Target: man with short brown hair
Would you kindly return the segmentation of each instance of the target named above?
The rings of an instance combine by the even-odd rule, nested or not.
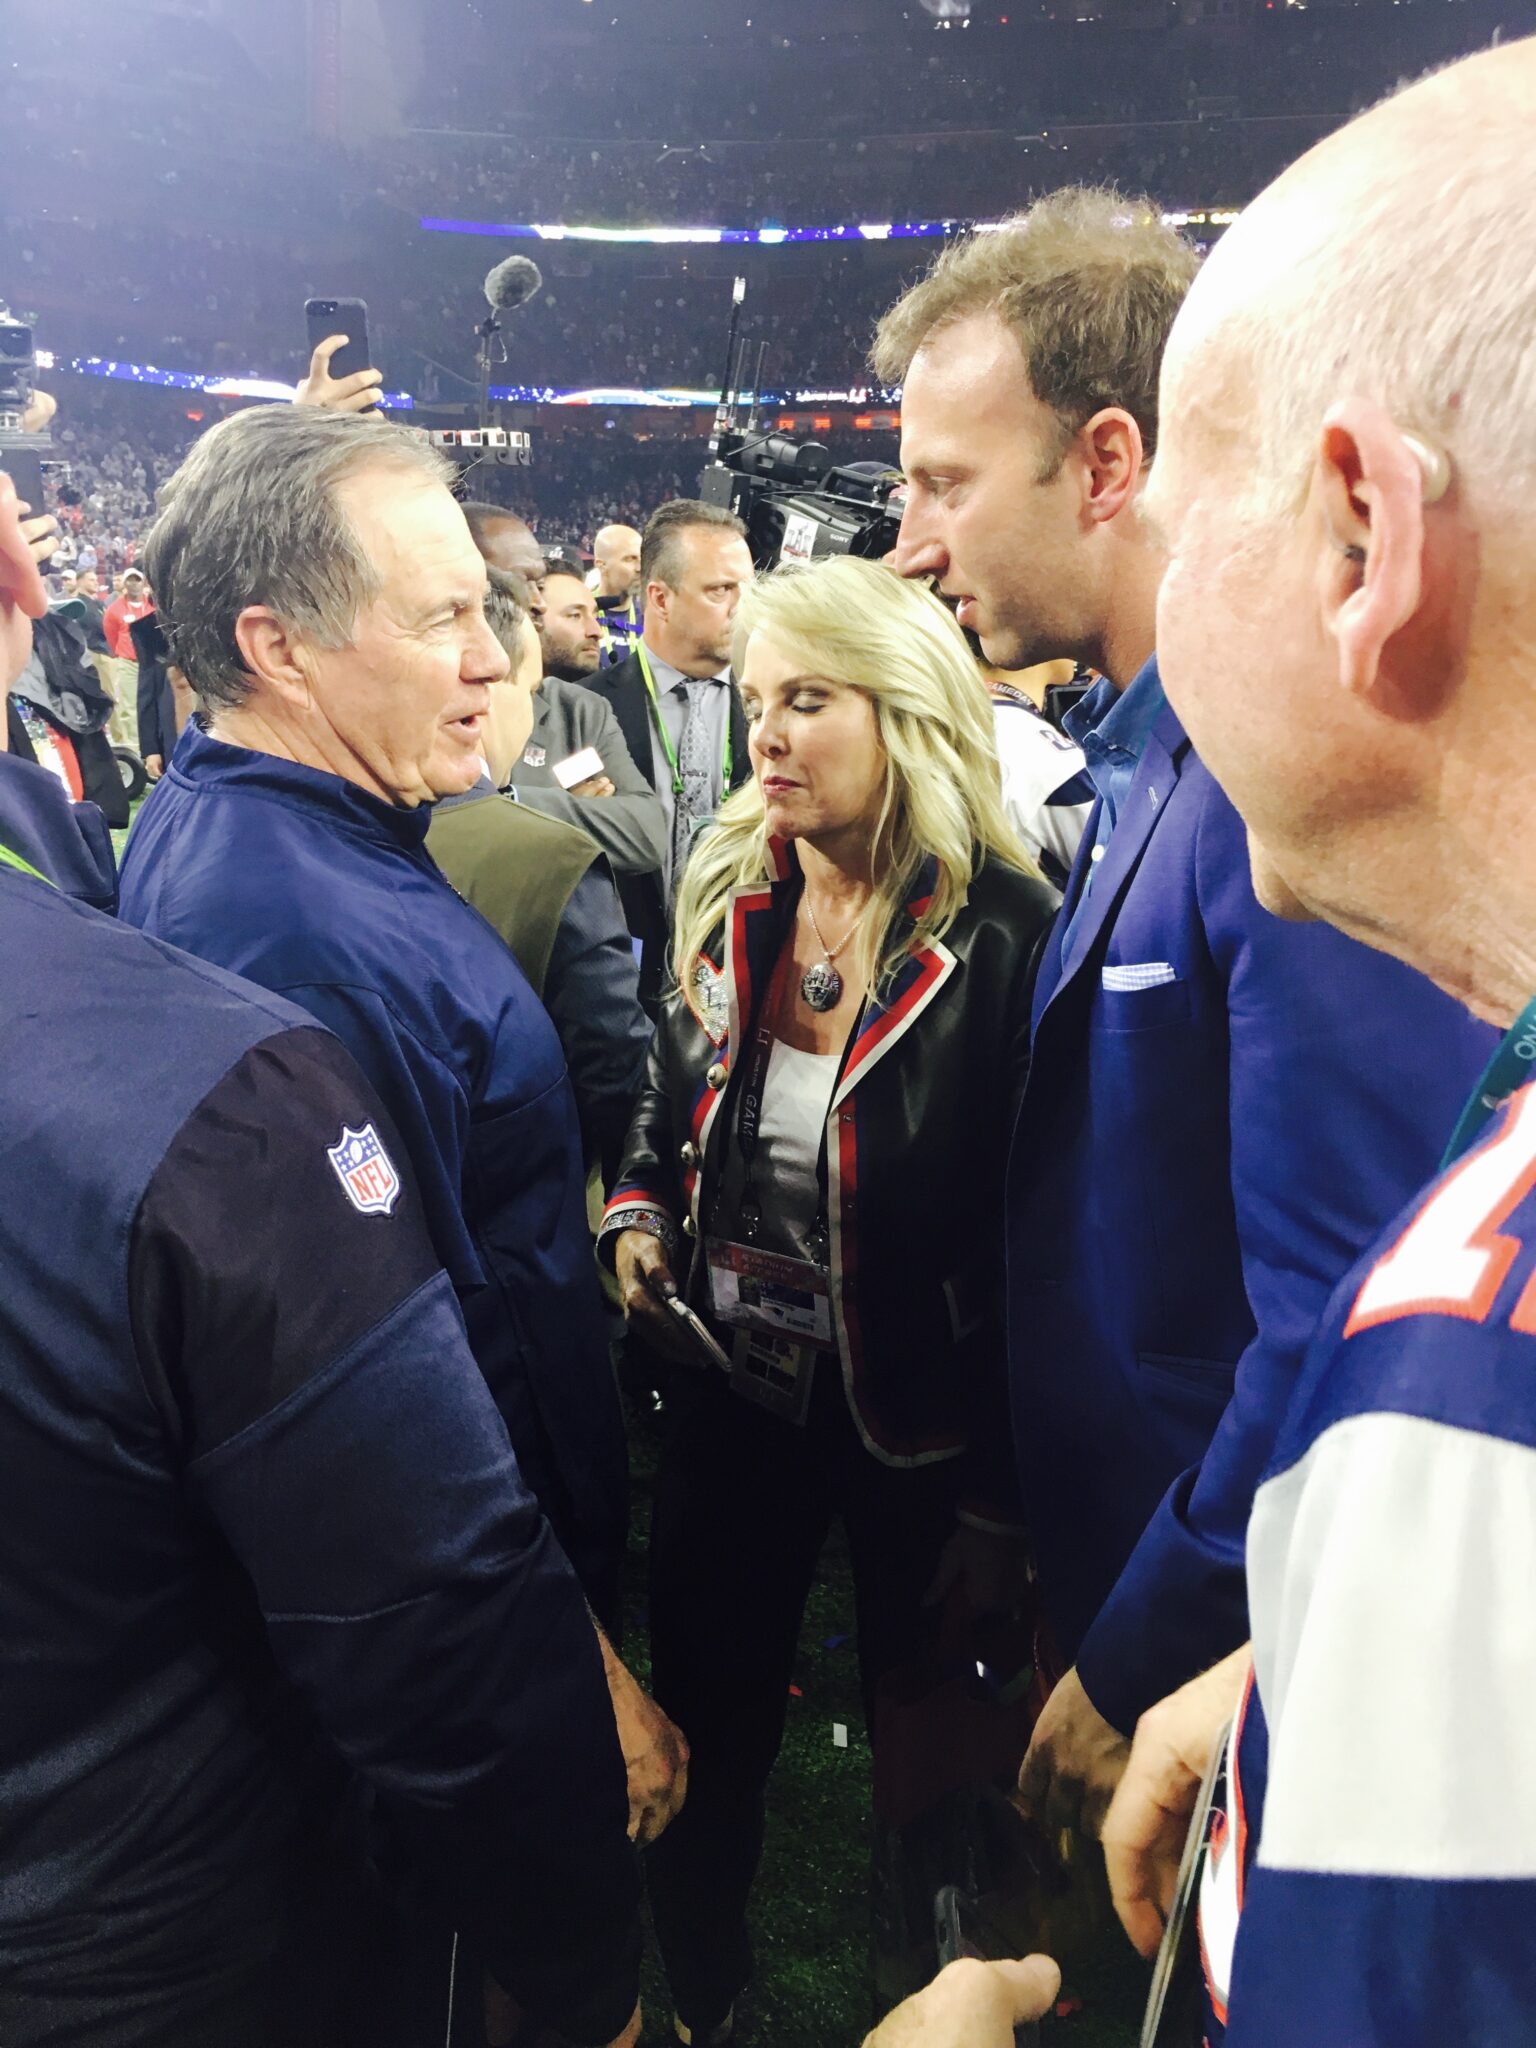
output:
[[[594,675],[590,687],[610,703],[635,765],[652,782],[666,807],[667,845],[659,873],[620,879],[631,931],[642,942],[641,999],[653,1010],[666,984],[671,907],[694,827],[711,816],[731,790],[750,775],[745,719],[729,669],[736,605],[755,573],[742,522],[724,508],[697,500],[670,500],[651,515],[642,538],[641,571],[645,611],[644,630],[629,658]]]
[[[872,362],[883,382],[904,384],[902,455],[909,489],[898,564],[906,574],[937,573],[992,664],[1012,670],[1065,656],[1127,684],[1152,650],[1152,610],[1160,564],[1137,525],[1134,483],[1127,489],[1131,430],[1137,441],[1136,472],[1153,458],[1158,435],[1157,382],[1163,342],[1196,269],[1196,255],[1149,204],[1100,188],[1070,188],[1050,195],[1000,229],[955,243],[879,324]]]
[[[1026,1798],[1054,1824],[1100,1822],[1141,1711],[1246,1638],[1242,1533],[1310,1331],[1349,1261],[1423,1177],[1486,1050],[1487,1035],[1420,978],[1326,928],[1281,926],[1255,900],[1241,821],[1198,759],[1163,693],[1155,652],[1157,594],[1166,558],[1142,511],[1143,484],[1159,430],[1157,381],[1165,342],[1197,264],[1152,208],[1105,190],[1056,193],[1004,228],[951,250],[884,320],[876,360],[884,376],[903,374],[902,455],[910,486],[896,566],[937,581],[992,662],[1006,669],[1069,653],[1103,678],[1066,720],[1098,795],[1037,980],[1032,1066],[1013,1149],[1007,1193],[1009,1349],[1022,1503],[1038,1553],[1048,1667],[1059,1681],[1041,1715],[1022,1777]]]

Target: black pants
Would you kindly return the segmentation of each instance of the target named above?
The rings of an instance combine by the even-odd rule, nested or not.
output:
[[[807,1424],[799,1430],[733,1396],[721,1376],[697,1380],[687,1389],[658,1473],[651,1550],[651,1616],[654,1692],[691,1745],[688,1798],[682,1812],[646,1857],[653,1917],[677,2013],[696,2032],[719,2023],[752,1973],[745,1912],[762,1845],[765,1788],[781,1743],[797,1637],[818,1556],[835,1516],[842,1519],[851,1552],[861,1686],[872,1731],[875,1686],[883,1673],[915,1652],[922,1632],[921,1603],[953,1525],[957,1475],[953,1462],[901,1470],[880,1463],[858,1439],[834,1361],[819,1361]]]

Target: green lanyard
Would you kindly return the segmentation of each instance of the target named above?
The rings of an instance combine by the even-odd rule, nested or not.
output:
[[[51,887],[55,886],[49,879],[22,857],[0,843],[0,864],[9,866]]]
[[[636,650],[664,752],[671,771],[671,786],[675,798],[683,793],[683,781],[676,751],[661,713],[658,694],[647,649],[643,641],[637,642]],[[733,763],[730,710],[727,704],[725,738],[722,757],[722,792],[729,795]]]
[[[1462,1111],[1440,1165],[1442,1171],[1471,1149],[1491,1117],[1517,1090],[1536,1075],[1536,997],[1532,998],[1501,1042]]]

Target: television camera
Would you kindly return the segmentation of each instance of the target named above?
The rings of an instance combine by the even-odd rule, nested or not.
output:
[[[699,495],[706,502],[728,507],[745,522],[755,565],[765,571],[784,561],[809,561],[840,553],[879,559],[895,546],[907,487],[900,473],[877,461],[832,466],[826,446],[817,442],[795,443],[779,432],[753,434],[728,429],[712,443],[713,459],[701,476]]]

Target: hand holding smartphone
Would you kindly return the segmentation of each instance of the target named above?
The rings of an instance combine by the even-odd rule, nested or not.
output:
[[[366,303],[359,298],[316,297],[306,301],[305,311],[311,359],[311,377],[316,376],[315,353],[327,341],[341,334],[346,341],[331,354],[325,366],[325,399],[312,398],[306,402],[330,404],[333,409],[358,410],[377,413],[379,405],[337,407],[334,388],[373,370]]]
[[[670,1295],[657,1295],[689,1341],[702,1355],[702,1360],[729,1372],[731,1368],[731,1360],[701,1319],[679,1293],[675,1292]]]

